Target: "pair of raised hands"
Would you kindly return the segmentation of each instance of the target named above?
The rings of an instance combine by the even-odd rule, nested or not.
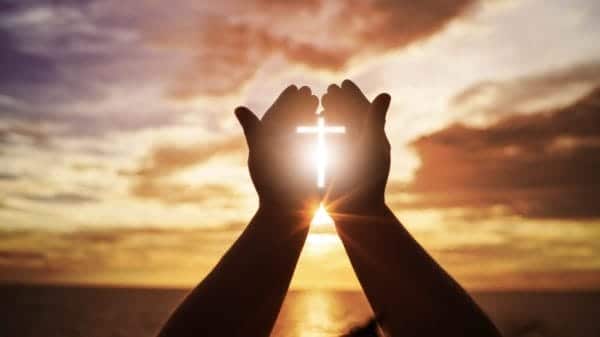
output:
[[[328,124],[345,126],[346,134],[327,137],[329,152],[338,159],[328,165],[327,172],[327,186],[326,203],[331,211],[340,213],[349,212],[367,212],[371,209],[384,207],[384,192],[390,168],[390,146],[384,131],[385,120],[390,101],[389,94],[380,94],[371,103],[352,81],[346,79],[340,86],[331,84],[321,100],[324,110],[320,113]],[[306,163],[311,160],[306,154],[305,145],[312,142],[307,136],[296,134],[296,128],[301,125],[309,125],[315,122],[319,100],[306,85],[299,89],[293,85],[285,89],[260,119],[246,107],[237,108],[235,113],[244,130],[249,149],[248,165],[253,182],[258,193],[261,207],[276,207],[280,210],[298,211],[312,209],[319,200],[320,195],[311,166]]]
[[[321,100],[324,110],[322,114],[328,124],[346,126],[346,134],[327,138],[329,151],[338,158],[328,167],[325,203],[335,221],[337,230],[358,279],[384,333],[388,336],[445,336],[459,337],[500,336],[493,324],[464,290],[426,252],[385,205],[384,192],[390,168],[390,146],[384,131],[386,113],[390,102],[390,96],[383,93],[370,102],[355,84],[346,79],[341,86],[331,85]],[[159,337],[217,336],[269,336],[288,288],[308,231],[308,215],[321,197],[306,149],[312,142],[296,132],[297,126],[314,124],[319,100],[308,87],[289,86],[260,119],[247,108],[237,108],[236,114],[244,130],[249,147],[249,170],[260,199],[260,206],[250,223],[214,268],[186,298],[170,317],[160,333]],[[376,336],[375,325],[371,323],[371,335]]]

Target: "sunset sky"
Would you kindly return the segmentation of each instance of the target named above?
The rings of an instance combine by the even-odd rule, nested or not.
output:
[[[165,286],[191,286],[201,280],[245,227],[258,204],[246,167],[247,148],[232,110],[242,104],[261,114],[288,84],[309,85],[320,96],[329,84],[352,78],[371,99],[384,90],[393,96],[386,129],[392,145],[392,169],[386,197],[394,212],[425,248],[468,289],[600,289],[600,2],[595,0],[456,0],[394,1],[390,0],[306,1],[250,0],[195,1],[67,0],[0,0],[0,281]],[[358,289],[358,284],[332,226],[313,228],[320,233],[310,235],[292,283],[294,288]]]

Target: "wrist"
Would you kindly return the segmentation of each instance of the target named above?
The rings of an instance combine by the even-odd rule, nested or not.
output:
[[[343,197],[338,200],[332,200],[331,203],[326,203],[328,210],[339,215],[340,214],[364,216],[382,214],[390,210],[389,209],[385,202],[384,197],[363,197],[359,198]]]
[[[271,195],[272,193],[265,195],[261,195],[259,192],[259,210],[262,210],[268,213],[284,215],[294,215],[310,213],[311,215],[316,210],[319,204],[318,195],[313,195],[300,196],[292,197],[288,196],[284,193],[280,193],[276,195]]]
[[[310,217],[301,212],[291,209],[276,207],[273,205],[266,205],[260,205],[253,218],[249,227],[251,227],[263,233],[262,236],[275,240],[281,240],[285,238],[289,238],[297,234],[305,235],[307,234],[310,222]]]
[[[375,230],[380,227],[390,223],[390,219],[395,219],[393,212],[385,204],[381,204],[368,209],[359,209],[351,211],[331,213],[333,219],[338,232],[339,233],[346,233],[347,230],[360,230],[368,228]]]
[[[308,205],[294,204],[261,200],[257,211],[257,215],[268,217],[285,218],[296,218],[300,220],[304,219],[308,219],[309,222],[312,217],[313,209],[314,207]]]
[[[363,217],[374,216],[378,216],[385,215],[391,212],[388,206],[384,203],[379,203],[377,204],[366,204],[356,205],[348,207],[338,207],[331,208],[331,216],[335,219],[336,217],[347,216]]]

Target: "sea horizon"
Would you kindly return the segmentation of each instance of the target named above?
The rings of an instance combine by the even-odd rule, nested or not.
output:
[[[178,287],[149,287],[48,284],[10,283],[0,283],[0,310],[5,324],[0,325],[0,337],[97,337],[106,336],[151,337],[157,334],[165,320],[192,288]],[[473,291],[469,292],[506,337],[595,337],[600,335],[600,326],[596,322],[596,317],[600,317],[600,290],[545,291],[541,290],[507,291]],[[355,290],[291,289],[287,295],[272,333],[271,337],[333,337],[340,336],[355,326],[363,324],[373,317],[373,313],[363,293]]]
[[[126,289],[187,291],[191,291],[195,286],[161,285],[130,284],[110,283],[65,282],[46,282],[12,281],[0,280],[0,287],[38,287],[61,288],[79,288],[102,289]],[[545,288],[466,288],[465,290],[470,294],[476,294],[483,293],[487,294],[522,293],[600,293],[600,288],[555,288],[551,287]],[[362,293],[362,289],[346,288],[295,288],[288,288],[288,292],[335,292]]]

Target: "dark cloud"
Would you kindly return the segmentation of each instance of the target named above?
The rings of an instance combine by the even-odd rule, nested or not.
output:
[[[44,254],[38,252],[28,251],[18,251],[0,250],[0,268],[11,265],[24,266],[43,263],[47,260]]]
[[[2,94],[7,95],[15,95],[23,93],[32,83],[43,84],[48,84],[57,77],[57,70],[54,62],[44,57],[24,52],[18,48],[18,42],[15,37],[5,30],[0,29],[0,44],[3,46],[3,50],[0,54],[0,73],[2,73],[2,77],[0,77],[0,88],[2,88]]]
[[[178,120],[179,111],[161,100],[162,89],[158,89],[169,71],[163,60],[169,52],[156,52],[146,46],[139,36],[139,21],[121,19],[128,14],[119,12],[124,7],[116,3],[93,1],[23,1],[9,6],[4,11],[0,11],[0,44],[3,48],[0,56],[0,119],[2,123],[40,124],[49,123],[54,126],[52,134],[58,136],[101,136],[112,131],[128,131],[172,124]]]
[[[470,0],[448,1],[430,0],[415,2],[409,2],[390,0],[383,0],[367,1],[356,0],[347,2],[336,19],[338,26],[331,29],[340,29],[340,34],[344,34],[343,28],[348,29],[358,37],[359,43],[358,50],[361,46],[378,51],[383,51],[405,46],[418,40],[428,37],[444,28],[450,21],[464,14],[476,2]],[[352,27],[360,23],[360,28]]]
[[[61,103],[74,97],[90,98],[99,97],[98,89],[103,85],[99,81],[102,77],[92,77],[100,65],[123,55],[123,48],[118,41],[118,34],[108,25],[104,27],[106,17],[97,16],[90,8],[91,2],[76,1],[46,2],[48,1],[34,2],[25,1],[10,9],[0,13],[0,40],[3,46],[3,52],[0,57],[0,69],[3,74],[0,80],[0,93],[31,103],[43,105]]]
[[[592,268],[588,269],[573,269],[567,268],[560,270],[524,270],[516,272],[504,273],[473,273],[462,278],[463,283],[471,284],[473,288],[489,288],[490,284],[494,286],[496,290],[533,290],[537,291],[566,289],[571,290],[575,289],[584,290],[596,290],[600,282],[600,270]]]
[[[96,202],[100,200],[91,196],[74,193],[58,193],[46,195],[36,194],[26,193],[28,194],[21,194],[21,198],[32,201],[41,203],[58,204],[81,204],[85,203]]]
[[[600,210],[597,201],[600,197],[600,89],[596,89],[571,106],[544,113],[509,117],[487,127],[479,128],[460,125],[453,125],[427,136],[422,137],[411,143],[421,159],[421,166],[416,172],[414,180],[404,191],[418,196],[420,201],[408,203],[414,207],[444,207],[489,208],[498,206],[510,213],[535,218],[600,218]]]

